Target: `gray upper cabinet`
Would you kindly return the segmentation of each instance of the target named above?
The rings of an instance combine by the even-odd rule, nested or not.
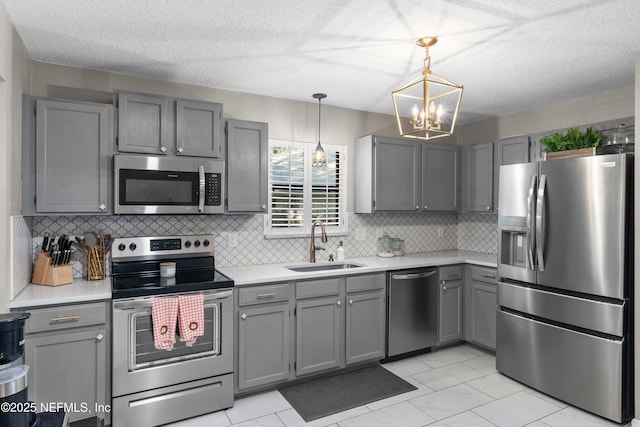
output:
[[[111,212],[109,200],[110,157],[112,153],[112,106],[104,104],[69,102],[29,98],[25,97],[25,118],[23,152],[23,214],[49,213],[104,214]]]
[[[492,212],[494,208],[493,187],[493,163],[494,159],[493,150],[493,143],[487,144],[480,144],[468,146],[464,146],[464,157],[465,171],[464,211],[469,212]]]
[[[221,132],[222,104],[216,103],[182,100],[176,100],[176,155],[207,157],[221,157]]]
[[[118,117],[118,151],[123,152],[154,154],[169,154],[175,143],[172,137],[174,126],[172,118],[174,105],[171,99],[159,96],[125,93],[119,93],[117,97]]]
[[[499,174],[500,166],[521,163],[525,163],[530,161],[530,153],[531,145],[530,138],[526,135],[524,136],[512,137],[503,139],[495,142],[494,147],[495,154],[494,169],[494,182],[495,186],[494,197],[494,205],[496,209],[498,208]]]
[[[225,126],[225,131],[227,138],[226,151],[227,193],[226,211],[236,213],[255,212],[266,213],[268,192],[268,124],[264,123],[238,120],[228,120]]]
[[[459,179],[460,149],[457,145],[434,144],[428,144],[422,143],[422,163],[421,167],[422,173],[422,209],[425,211],[459,211]]]
[[[355,180],[356,213],[389,212],[449,211],[458,211],[459,178],[459,150],[456,146],[440,144],[429,144],[413,140],[375,136],[369,135],[356,140],[356,148],[355,163],[357,180]]]
[[[222,130],[221,126],[222,116],[222,104],[209,102],[185,100],[153,95],[119,92],[117,96],[118,118],[118,133],[117,144],[119,152],[140,153],[145,154],[208,157],[218,158],[222,156]]]

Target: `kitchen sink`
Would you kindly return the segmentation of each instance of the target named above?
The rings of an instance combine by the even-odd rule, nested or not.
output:
[[[363,267],[363,264],[349,263],[328,263],[326,264],[305,265],[295,266],[286,266],[286,268],[292,271],[299,272],[311,272],[331,270],[339,270]]]

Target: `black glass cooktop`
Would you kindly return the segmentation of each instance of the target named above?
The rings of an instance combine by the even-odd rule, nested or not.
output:
[[[213,289],[227,288],[235,286],[233,280],[214,269],[204,269],[198,270],[177,271],[175,277],[170,278],[160,277],[159,272],[155,271],[114,275],[112,278],[112,298],[116,299],[145,296]]]

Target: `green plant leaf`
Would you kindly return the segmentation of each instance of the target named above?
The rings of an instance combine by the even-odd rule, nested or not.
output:
[[[588,128],[583,133],[577,125],[567,131],[566,134],[554,133],[541,138],[540,142],[544,147],[547,152],[563,151],[593,147],[598,147],[602,141],[602,136],[598,131],[594,131],[592,128]]]

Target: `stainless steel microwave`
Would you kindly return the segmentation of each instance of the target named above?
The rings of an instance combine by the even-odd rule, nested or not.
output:
[[[126,155],[116,154],[114,158],[114,189],[116,214],[209,214],[224,213],[223,192],[224,161],[198,158]]]

